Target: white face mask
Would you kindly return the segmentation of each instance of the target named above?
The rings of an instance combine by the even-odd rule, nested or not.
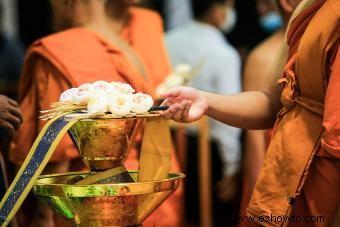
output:
[[[227,7],[226,10],[226,15],[224,20],[222,24],[219,26],[222,31],[226,33],[227,33],[231,32],[235,25],[237,21],[237,14],[234,8],[232,7]]]

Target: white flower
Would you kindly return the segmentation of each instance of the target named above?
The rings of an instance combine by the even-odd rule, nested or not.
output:
[[[176,74],[171,74],[166,78],[165,83],[167,88],[170,88],[176,86],[182,85],[184,82],[184,78]]]
[[[127,95],[131,94],[136,91],[131,87],[131,85],[125,83],[119,82],[112,82],[110,83],[114,86],[114,90],[118,91],[119,92]]]
[[[92,83],[87,83],[83,84],[77,88],[72,88],[67,90],[63,92],[59,98],[60,102],[71,102],[75,104],[87,105],[87,112],[90,114],[104,114],[107,112],[111,112],[113,115],[122,116],[126,115],[132,112],[140,114],[145,113],[153,106],[153,100],[151,96],[143,93],[134,94],[135,90],[128,84],[119,82],[108,82],[100,80]],[[178,78],[174,73],[175,77],[167,82],[175,83]]]
[[[132,95],[132,101],[133,105],[132,108],[132,112],[139,113],[146,113],[153,105],[153,100],[151,96],[146,94],[141,93],[137,93],[137,94]]]
[[[191,77],[192,70],[192,66],[190,64],[186,64],[182,63],[183,64],[179,64],[175,66],[174,70],[175,74],[176,74],[185,79],[190,79]]]
[[[60,95],[59,102],[71,102],[73,101],[73,97],[74,93],[76,93],[78,89],[76,88],[71,88],[66,90]]]
[[[108,105],[108,109],[111,113],[115,115],[122,116],[126,115],[130,113],[133,105],[131,98],[131,95],[123,94],[113,94],[109,96]]]
[[[95,90],[99,90],[105,92],[107,94],[111,94],[113,92],[114,88],[114,86],[110,83],[109,82],[100,80],[101,81],[97,81],[93,83],[92,84]]]
[[[94,86],[93,88],[92,84],[86,83],[78,87],[77,91],[73,94],[73,102],[77,104],[87,104],[94,92]]]
[[[94,114],[103,113],[107,112],[108,106],[108,99],[106,93],[102,91],[96,91],[92,97],[90,99],[87,105],[87,110],[89,114]]]

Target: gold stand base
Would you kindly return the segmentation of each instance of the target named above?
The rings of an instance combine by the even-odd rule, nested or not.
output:
[[[85,178],[90,174],[83,172],[73,173],[40,176],[33,187],[33,191],[36,197],[47,205],[58,214],[75,226],[81,227],[82,226],[90,227],[101,226],[142,227],[143,221],[180,186],[180,182],[184,175],[180,173],[169,173],[167,179],[158,181],[129,183],[98,184],[76,185],[74,179]],[[130,176],[135,180],[138,178],[138,172],[134,171],[129,171]]]

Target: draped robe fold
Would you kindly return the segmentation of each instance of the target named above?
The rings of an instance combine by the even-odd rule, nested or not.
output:
[[[283,86],[281,98],[283,107],[278,116],[272,139],[270,144],[248,208],[248,214],[256,216],[276,216],[297,215],[303,218],[307,216],[323,216],[325,222],[302,223],[292,222],[288,226],[329,226],[338,206],[340,197],[340,101],[339,97],[340,85],[340,61],[339,50],[340,16],[340,2],[336,0],[321,0],[315,2],[306,9],[292,22],[288,35],[289,57],[280,82]],[[270,223],[261,223],[266,226],[287,226],[288,224],[272,218]]]

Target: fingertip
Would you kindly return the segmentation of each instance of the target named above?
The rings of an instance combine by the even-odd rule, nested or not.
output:
[[[24,119],[21,115],[20,120],[21,125],[24,121]]]
[[[18,131],[20,129],[21,123],[20,118],[19,121],[17,121],[14,125],[16,131]]]
[[[18,107],[19,106],[17,102],[15,100],[8,98],[8,103],[13,106]]]

